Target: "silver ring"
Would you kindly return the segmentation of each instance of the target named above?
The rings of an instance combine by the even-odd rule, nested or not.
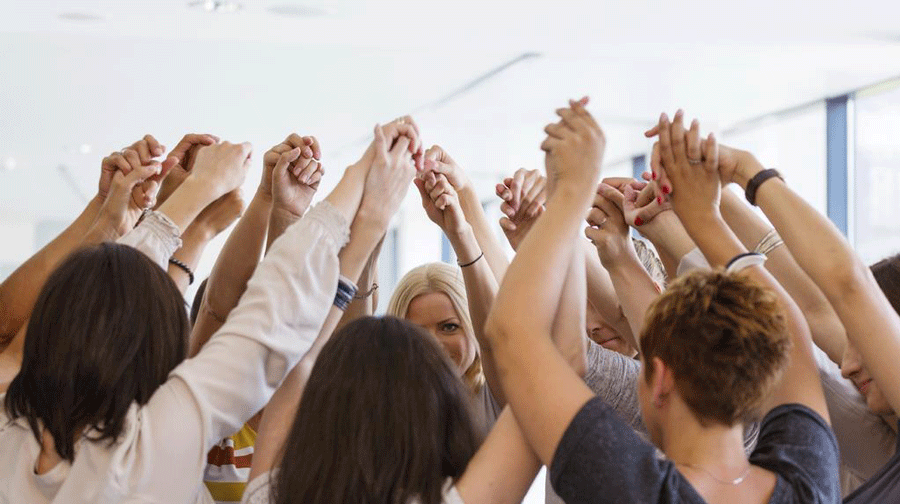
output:
[[[692,159],[688,158],[688,160],[689,164],[694,165],[698,165],[702,164],[702,160],[696,159]]]

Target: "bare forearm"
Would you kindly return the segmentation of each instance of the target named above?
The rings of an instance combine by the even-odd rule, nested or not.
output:
[[[633,336],[629,342],[635,348],[640,348],[636,337],[641,334],[645,316],[651,304],[660,295],[656,285],[641,263],[633,247],[629,247],[611,264],[605,264],[616,293],[630,327],[629,334]]]
[[[506,403],[493,357],[485,337],[484,328],[492,305],[498,289],[498,283],[491,268],[486,260],[478,260],[473,264],[461,269],[465,285],[470,316],[476,338],[481,348],[481,354],[485,377],[491,392],[501,406]],[[470,263],[482,253],[471,226],[467,226],[460,230],[448,233],[448,238],[458,258],[463,264]]]
[[[0,286],[0,348],[4,347],[14,336],[26,321],[30,315],[38,295],[49,275],[64,258],[82,244],[86,235],[96,220],[103,202],[96,195],[77,218],[59,235],[14,271]]]
[[[587,242],[581,241],[580,246],[585,263],[587,291],[587,299],[598,312],[605,322],[621,335],[630,340],[635,339],[635,335],[631,335],[631,329],[615,290],[614,286],[607,270],[603,268],[595,247]]]
[[[785,246],[774,249],[769,253],[766,268],[779,282],[800,308],[808,322],[814,342],[836,363],[840,363],[846,344],[846,333],[839,319],[825,296],[797,263]],[[727,190],[723,192],[721,206],[722,215],[730,227],[749,250],[754,249],[772,228],[733,192]]]
[[[509,261],[495,233],[493,232],[482,205],[473,189],[469,186],[459,193],[460,205],[467,221],[471,227],[497,283],[501,281],[509,265]]]
[[[191,336],[193,350],[198,351],[212,335],[215,329],[221,325],[238,302],[259,261],[260,253],[266,232],[266,219],[268,215],[268,200],[258,193],[250,203],[220,252],[209,278],[196,325]],[[211,319],[201,323],[200,319]]]
[[[587,288],[585,272],[585,263],[582,259],[581,252],[577,246],[572,252],[552,332],[552,339],[560,353],[578,375],[584,377],[586,370],[586,332],[585,332]]]
[[[681,260],[685,255],[696,247],[693,241],[674,212],[666,211],[657,216],[649,223],[641,228],[641,233],[650,240],[656,249],[665,268],[669,279],[676,279],[678,266]]]
[[[285,210],[273,208],[268,218],[268,235],[265,250],[268,251],[276,239],[281,236],[288,227],[299,220],[301,217]]]
[[[203,252],[211,239],[214,237],[214,233],[202,224],[194,222],[185,232],[182,236],[182,246],[173,254],[173,258],[185,264],[192,272],[196,270]],[[168,274],[175,282],[182,294],[184,294],[190,284],[191,279],[187,272],[177,266],[170,264],[168,268]]]

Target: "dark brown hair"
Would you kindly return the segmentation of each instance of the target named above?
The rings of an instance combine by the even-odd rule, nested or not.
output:
[[[654,371],[653,358],[658,357],[671,368],[678,392],[703,426],[712,422],[730,426],[752,420],[760,414],[759,409],[780,377],[787,362],[790,345],[784,313],[775,293],[742,275],[713,271],[697,271],[676,279],[650,307],[640,342],[645,368],[645,378],[650,382]]]
[[[476,450],[478,440],[469,409],[468,392],[448,358],[429,334],[410,323],[394,317],[357,319],[343,328],[322,349],[305,388],[283,455],[279,471],[273,482],[273,501],[279,503],[384,503],[405,504],[415,497],[423,504],[439,504],[442,499],[442,488],[446,478],[458,479]]]
[[[872,265],[870,269],[876,281],[884,294],[896,312],[900,315],[900,255],[895,255],[886,258]]]
[[[166,273],[142,253],[128,246],[105,243],[77,251],[67,258],[49,277],[37,299],[25,337],[21,370],[11,383],[6,394],[5,406],[10,418],[24,417],[39,441],[42,426],[52,435],[57,452],[64,459],[74,461],[74,443],[84,431],[93,442],[108,439],[112,444],[121,433],[131,403],[145,404],[175,366],[186,357],[189,326],[182,296]]]

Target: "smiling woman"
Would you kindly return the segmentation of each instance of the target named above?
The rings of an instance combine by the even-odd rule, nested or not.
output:
[[[469,311],[465,285],[460,269],[445,263],[429,263],[410,270],[399,282],[388,304],[387,314],[406,319],[425,329],[439,342],[446,353],[457,366],[458,371],[472,394],[473,413],[477,424],[486,434],[498,417],[502,409],[486,382],[482,366],[481,352],[477,342]]]

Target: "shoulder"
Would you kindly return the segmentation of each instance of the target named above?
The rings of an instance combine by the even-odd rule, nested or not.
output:
[[[836,502],[840,500],[839,475],[839,463],[840,459],[837,441],[831,429],[822,417],[808,407],[798,404],[787,404],[775,408],[767,414],[761,423],[758,445],[750,457],[750,462],[778,474],[796,496],[805,496],[804,502]]]
[[[261,474],[249,482],[246,487],[241,502],[243,504],[269,504],[271,495],[271,484],[277,474],[277,469]]]

